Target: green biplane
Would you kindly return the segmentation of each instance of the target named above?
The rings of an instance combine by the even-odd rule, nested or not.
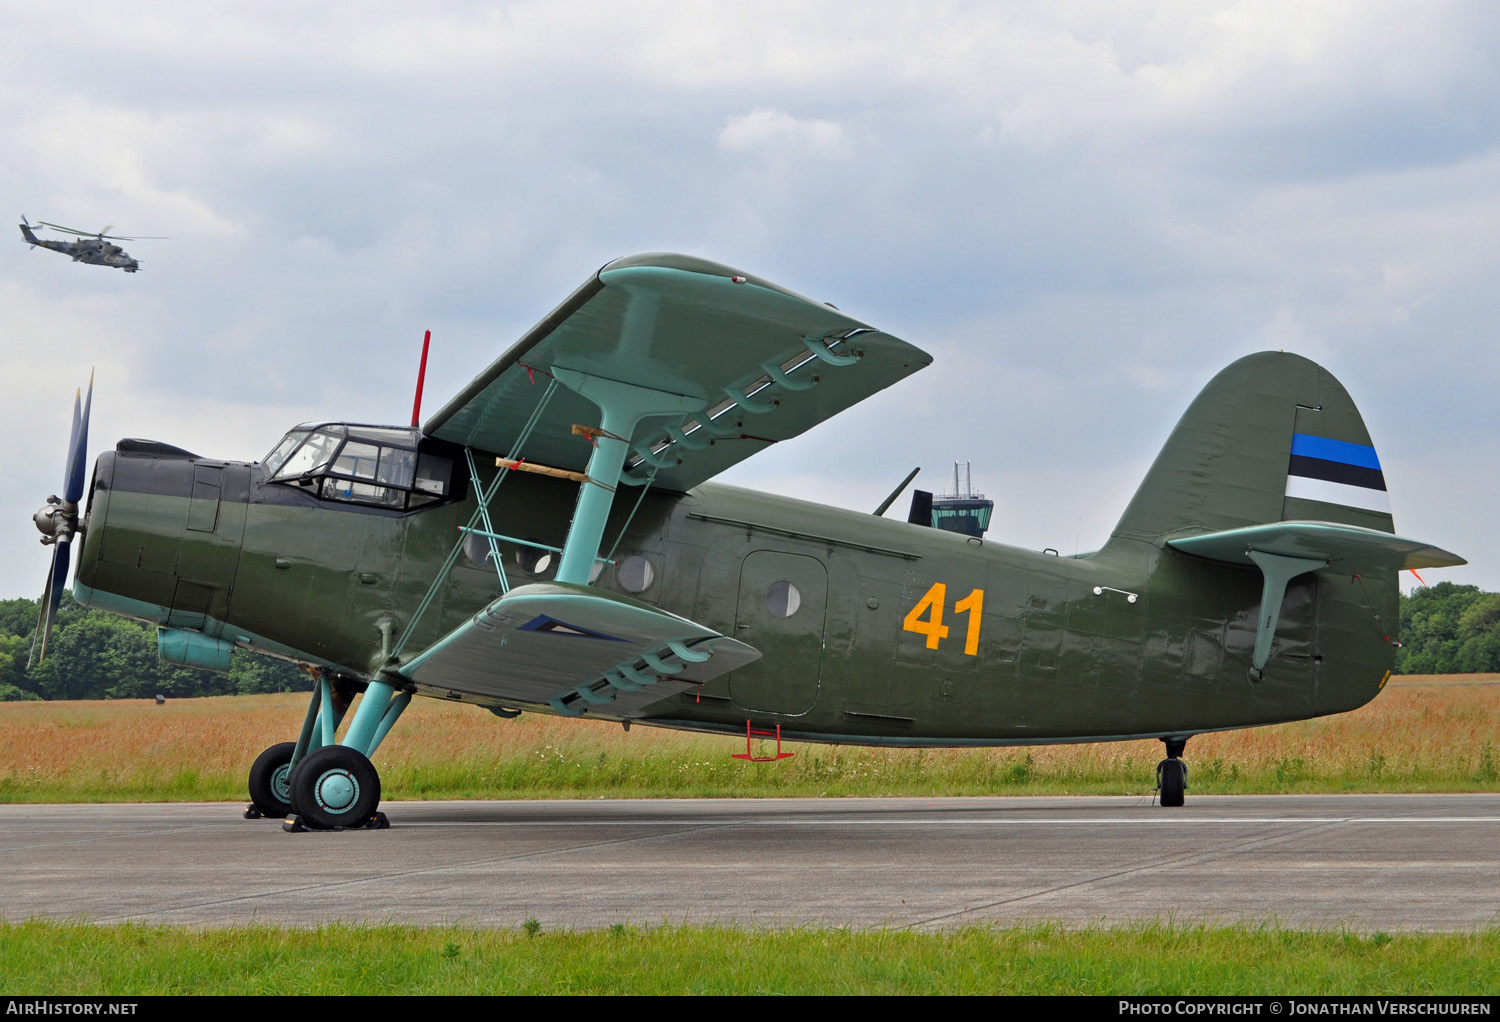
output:
[[[739,271],[694,258],[654,253],[608,263],[419,429],[332,422],[295,427],[257,464],[211,460],[159,442],[126,439],[98,458],[84,502],[86,406],[76,412],[64,493],[36,515],[46,539],[57,542],[44,613],[50,619],[66,581],[70,541],[82,537],[74,593],[79,602],[157,624],[161,656],[176,664],[224,670],[236,645],[304,663],[319,679],[297,738],[268,748],[249,770],[250,814],[287,817],[289,829],[384,825],[373,754],[415,694],[476,703],[505,718],[526,711],[785,740],[915,747],[987,746],[1159,738],[1166,748],[1156,776],[1162,805],[1182,805],[1187,776],[1181,753],[1191,735],[1351,711],[1379,693],[1394,663],[1399,570],[1465,563],[1448,552],[1394,535],[1383,475],[1362,419],[1340,383],[1316,364],[1290,353],[1251,354],[1218,373],[1186,411],[1102,550],[1077,557],[1015,549],[973,535],[714,484],[716,473],[929,365],[929,355],[840,311]]]

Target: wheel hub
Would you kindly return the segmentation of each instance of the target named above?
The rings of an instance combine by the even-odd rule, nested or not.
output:
[[[270,787],[273,794],[283,802],[290,803],[291,798],[290,789],[291,768],[289,764],[280,767],[275,770],[270,779]]]
[[[359,797],[359,786],[357,780],[349,772],[342,770],[333,770],[324,774],[318,779],[315,789],[315,795],[318,805],[330,813],[340,813],[348,810]]]

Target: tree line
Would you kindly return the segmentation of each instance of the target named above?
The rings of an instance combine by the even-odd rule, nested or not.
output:
[[[45,662],[27,667],[40,608],[37,600],[19,599],[0,601],[0,701],[153,698],[158,694],[173,698],[292,691],[311,691],[313,681],[292,663],[236,649],[227,674],[172,665],[158,658],[156,627],[102,611],[83,608],[65,594],[48,641]]]
[[[45,662],[27,667],[39,611],[38,601],[25,599],[0,600],[0,701],[39,699],[110,699],[199,696],[311,690],[312,680],[291,663],[236,649],[227,674],[170,665],[158,657],[155,627],[101,611],[86,609],[65,597],[50,638]],[[1476,586],[1442,582],[1401,597],[1400,647],[1394,672],[1401,674],[1500,673],[1500,593],[1483,592]]]
[[[1443,582],[1430,587],[1420,588],[1402,599],[1399,641],[1403,644],[1398,653],[1395,672],[1403,674],[1500,673],[1500,594],[1481,591],[1477,586]]]

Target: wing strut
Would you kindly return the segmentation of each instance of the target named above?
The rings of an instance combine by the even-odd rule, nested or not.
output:
[[[449,575],[470,532],[482,532],[488,540],[490,555],[497,572],[502,593],[510,590],[487,511],[510,469],[502,466],[488,487],[484,486],[478,475],[471,448],[465,446],[465,453],[470,474],[470,482],[476,498],[476,507],[470,517],[467,527],[461,528],[458,538],[390,653],[392,660],[398,656],[415,633],[416,627]],[[510,461],[519,460],[521,452],[557,388],[557,379],[551,379],[513,446]],[[481,522],[487,527],[483,531],[474,528]]]
[[[599,406],[602,416],[596,443],[585,473],[589,481],[598,485],[581,484],[578,501],[555,578],[557,582],[587,585],[600,547],[607,518],[636,426],[645,418],[689,413],[701,407],[702,399],[654,390],[556,366],[552,370],[555,380]]]

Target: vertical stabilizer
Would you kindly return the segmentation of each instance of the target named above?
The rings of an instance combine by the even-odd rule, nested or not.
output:
[[[1242,358],[1216,375],[1196,398],[1176,426],[1116,527],[1113,538],[1160,543],[1170,537],[1228,530],[1281,521],[1325,521],[1394,533],[1383,473],[1362,418],[1343,386],[1326,370],[1303,356],[1267,351]]]

